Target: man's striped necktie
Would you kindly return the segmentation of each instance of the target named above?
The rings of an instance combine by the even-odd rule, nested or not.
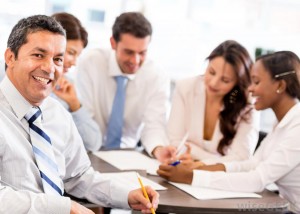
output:
[[[57,195],[63,195],[63,182],[59,176],[58,169],[55,158],[50,137],[42,130],[41,117],[42,111],[37,107],[33,107],[30,112],[25,115],[25,119],[28,121],[30,129],[29,131],[34,155],[36,160],[37,165],[39,169],[42,180],[44,191],[46,194]]]

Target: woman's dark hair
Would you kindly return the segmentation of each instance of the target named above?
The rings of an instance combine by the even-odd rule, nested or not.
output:
[[[294,53],[290,51],[280,51],[270,54],[261,56],[255,61],[260,61],[263,65],[266,70],[270,73],[271,77],[275,80],[284,80],[286,83],[286,91],[292,98],[296,98],[300,99],[300,60],[298,56]]]
[[[56,13],[51,16],[55,19],[55,20],[59,22],[66,31],[67,40],[81,40],[83,43],[84,48],[87,46],[88,42],[88,34],[84,27],[82,25],[80,21],[73,15],[65,12],[60,12],[62,13]]]
[[[230,92],[225,95],[223,99],[224,107],[219,116],[220,122],[220,129],[224,137],[220,141],[217,150],[220,154],[224,155],[225,149],[231,144],[234,137],[236,133],[236,127],[239,118],[246,120],[247,116],[250,111],[250,107],[248,101],[248,91],[247,89],[251,82],[250,75],[250,70],[253,64],[253,63],[247,50],[241,45],[235,41],[231,40],[225,41],[215,48],[207,58],[210,61],[217,57],[223,57],[226,62],[232,66],[237,77],[237,83]],[[247,106],[249,106],[249,110],[245,111]],[[242,112],[244,114],[241,116]]]
[[[112,31],[113,37],[116,42],[119,42],[122,34],[127,33],[132,35],[138,38],[144,38],[152,35],[152,27],[150,23],[145,17],[144,15],[138,12],[126,12],[117,17],[114,24],[113,23]]]

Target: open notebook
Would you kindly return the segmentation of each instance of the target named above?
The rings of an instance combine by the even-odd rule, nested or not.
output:
[[[237,192],[228,191],[213,189],[201,187],[196,187],[186,184],[172,182],[168,182],[180,189],[186,192],[196,198],[200,200],[218,199],[231,198],[261,198],[261,196],[255,193],[251,193]]]
[[[160,162],[157,160],[144,155],[137,151],[136,151],[117,150],[119,151],[102,151],[94,152],[93,154],[114,166],[115,167],[121,170],[146,170],[148,174],[155,175],[157,175],[156,170],[158,169]]]

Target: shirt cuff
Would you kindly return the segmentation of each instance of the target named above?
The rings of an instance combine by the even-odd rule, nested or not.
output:
[[[202,162],[206,165],[212,165],[218,163],[220,163],[220,158],[216,157],[218,158],[212,159],[205,159],[200,161]]]
[[[236,164],[235,164],[231,162],[226,162],[228,163],[223,163],[223,164],[225,167],[225,171],[228,172],[237,172],[238,171],[237,168]]]
[[[71,114],[75,123],[78,122],[82,121],[86,121],[86,118],[89,118],[89,115],[85,108],[82,105],[77,111],[71,112]]]
[[[203,187],[210,187],[211,179],[211,175],[212,173],[208,171],[200,170],[193,170],[193,178],[191,186],[192,184],[192,186]]]
[[[128,203],[128,197],[130,190],[125,186],[123,186],[119,184],[116,182],[111,182],[111,195],[112,203],[114,207],[126,209],[130,209],[130,207]]]
[[[46,213],[53,214],[69,214],[71,210],[71,202],[70,198],[66,197],[60,197],[48,195],[47,197],[48,199],[48,212]]]

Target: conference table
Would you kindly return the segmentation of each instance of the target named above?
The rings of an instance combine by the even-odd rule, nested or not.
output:
[[[156,213],[166,213],[189,214],[201,213],[202,214],[234,213],[265,213],[280,214],[288,212],[288,201],[278,196],[278,194],[265,190],[259,194],[263,197],[261,198],[241,198],[231,199],[199,200],[195,198],[183,191],[168,183],[167,181],[160,177],[146,174],[146,171],[142,172],[139,169],[139,173],[157,183],[167,188],[167,190],[159,191],[160,196],[160,200],[158,208]],[[120,172],[120,170],[118,169],[91,153],[89,153],[89,157],[93,166],[95,170],[102,172]]]

